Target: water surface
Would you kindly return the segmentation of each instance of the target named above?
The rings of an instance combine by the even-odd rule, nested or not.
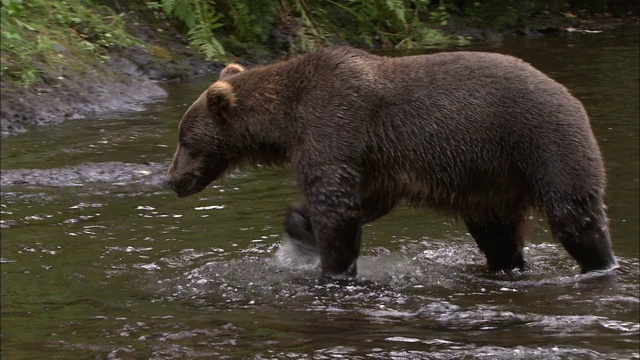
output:
[[[194,197],[178,199],[158,184],[177,142],[177,126],[183,112],[215,77],[167,87],[171,97],[141,113],[125,113],[31,129],[29,133],[1,140],[3,180],[1,208],[1,338],[3,359],[341,359],[552,359],[639,358],[639,351],[639,122],[638,27],[601,33],[536,38],[506,37],[502,44],[472,48],[518,55],[567,86],[586,105],[608,169],[607,201],[615,252],[622,267],[617,277],[579,276],[576,264],[551,238],[544,220],[534,217],[527,254],[533,269],[510,276],[484,273],[484,260],[463,225],[434,213],[400,207],[390,215],[365,227],[363,255],[359,261],[360,278],[368,280],[345,286],[318,286],[316,267],[284,265],[274,258],[281,245],[285,208],[300,198],[291,169],[257,169],[235,174]],[[33,169],[53,169],[44,174]]]

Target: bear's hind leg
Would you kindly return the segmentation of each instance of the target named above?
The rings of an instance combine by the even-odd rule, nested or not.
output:
[[[520,270],[524,270],[526,266],[523,253],[524,241],[527,225],[527,219],[523,213],[511,219],[505,219],[486,221],[481,221],[465,220],[469,232],[475,240],[481,251],[485,254],[489,271],[509,271],[515,268]]]
[[[545,207],[550,228],[555,239],[560,242],[573,258],[580,264],[582,273],[599,270],[606,270],[617,268],[618,264],[613,254],[604,205],[600,196],[590,196],[586,199],[573,199],[569,201],[556,201]]]

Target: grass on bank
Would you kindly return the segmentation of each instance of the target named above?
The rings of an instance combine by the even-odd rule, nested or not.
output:
[[[159,16],[177,20],[185,25],[188,37],[192,45],[210,58],[223,58],[230,52],[238,55],[250,52],[255,44],[268,44],[271,48],[291,53],[302,53],[322,46],[342,41],[362,46],[409,49],[426,45],[458,42],[458,38],[446,36],[432,27],[445,24],[449,16],[442,1],[420,0],[281,0],[275,1],[253,0],[158,0],[146,2],[147,7]]]
[[[128,32],[123,16],[129,19],[151,19],[167,20],[188,38],[191,46],[209,58],[224,61],[234,56],[254,59],[281,53],[303,53],[322,46],[343,42],[362,47],[377,47],[391,49],[415,49],[433,45],[465,45],[467,40],[445,35],[438,29],[456,19],[464,18],[471,26],[502,29],[525,28],[531,19],[543,17],[575,17],[569,11],[588,9],[616,14],[637,14],[638,0],[593,0],[575,1],[553,0],[130,0],[0,0],[1,35],[0,48],[0,76],[6,80],[26,86],[75,73],[90,63],[108,60],[108,51],[136,44],[147,45]],[[148,51],[155,54],[153,46],[147,46]]]
[[[2,0],[0,11],[1,30],[0,53],[0,75],[3,81],[8,80],[26,86],[52,78],[63,77],[67,71],[72,71],[78,61],[107,61],[107,51],[116,46],[129,46],[140,41],[127,33],[123,20],[108,7],[81,0],[50,1],[46,0]]]
[[[246,57],[273,52],[303,53],[328,44],[346,42],[361,46],[392,47],[409,49],[437,43],[458,42],[429,27],[429,23],[445,23],[448,15],[445,10],[434,7],[430,0],[281,0],[274,1],[254,0],[133,0],[125,4],[127,18],[151,16],[172,21],[189,39],[190,45],[210,59],[225,60],[234,55]],[[125,47],[142,42],[128,32],[123,18],[112,10],[125,3],[107,0],[1,0],[0,74],[2,78],[24,86],[61,77],[77,69],[80,64],[108,60],[107,53],[117,47]]]

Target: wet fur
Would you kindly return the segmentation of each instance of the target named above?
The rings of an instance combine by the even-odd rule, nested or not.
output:
[[[611,248],[604,205],[605,174],[602,159],[583,106],[564,87],[519,59],[494,53],[458,52],[395,58],[381,57],[348,47],[338,47],[247,70],[223,70],[220,80],[211,87],[232,89],[229,107],[200,105],[188,111],[182,121],[180,137],[198,145],[191,146],[209,154],[206,161],[234,166],[245,164],[292,164],[306,202],[291,208],[286,221],[286,232],[318,247],[324,275],[355,275],[362,225],[388,213],[401,199],[416,207],[428,207],[459,217],[466,223],[493,271],[525,267],[522,251],[527,215],[532,208],[545,212],[554,235],[580,264],[583,272],[616,267]],[[198,99],[192,108],[211,96]],[[214,180],[204,176],[200,184]]]

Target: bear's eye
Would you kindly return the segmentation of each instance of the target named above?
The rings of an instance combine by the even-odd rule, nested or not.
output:
[[[187,143],[186,141],[180,141],[180,145],[190,156],[195,157],[198,155],[196,151],[196,150],[191,143]]]

